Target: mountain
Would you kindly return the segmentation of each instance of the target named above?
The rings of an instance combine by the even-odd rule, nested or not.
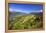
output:
[[[10,16],[14,16],[25,15],[27,13],[17,12],[10,12]]]
[[[28,14],[20,16],[19,16],[12,18],[14,19],[10,21],[9,28],[9,29],[13,30],[12,29],[14,30],[19,29],[31,29],[42,28],[42,24],[41,19],[42,16],[39,16]]]
[[[44,13],[42,12],[33,12],[29,14],[36,15],[42,15]]]

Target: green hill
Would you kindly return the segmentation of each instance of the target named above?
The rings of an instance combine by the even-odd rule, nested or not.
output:
[[[19,29],[33,29],[42,28],[41,16],[28,14],[28,15],[19,16],[15,16],[13,19],[13,21],[9,21],[9,25],[8,25],[10,30],[14,29],[12,30]],[[10,19],[9,18],[9,20],[10,20]]]

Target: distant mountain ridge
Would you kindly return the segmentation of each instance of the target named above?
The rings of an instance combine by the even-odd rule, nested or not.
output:
[[[27,13],[17,12],[10,12],[10,16],[16,16],[21,15],[25,15]]]
[[[44,13],[42,12],[33,12],[29,14],[36,15],[40,15]]]
[[[20,12],[10,12],[10,16],[15,16],[24,15],[28,15],[26,13]],[[33,13],[28,13],[34,15],[40,15],[44,13],[42,12],[31,12]]]

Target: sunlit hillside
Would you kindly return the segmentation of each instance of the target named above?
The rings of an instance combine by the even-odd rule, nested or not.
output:
[[[11,18],[10,16],[9,23],[8,27],[9,25],[9,30],[10,30],[14,29],[12,30],[19,29],[35,29],[42,28],[43,27],[42,16],[43,15],[37,15],[27,14],[27,15],[15,16]]]

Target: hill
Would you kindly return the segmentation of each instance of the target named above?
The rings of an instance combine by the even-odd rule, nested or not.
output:
[[[14,29],[12,30],[19,29],[33,29],[42,28],[42,23],[40,19],[41,19],[40,16],[28,14],[27,15],[17,16],[13,17],[13,20],[11,21],[9,21],[9,29],[11,30]]]
[[[25,15],[27,13],[17,12],[9,12],[10,16],[14,16]]]
[[[33,12],[29,14],[35,15],[39,15],[39,16],[43,14],[43,12]]]

